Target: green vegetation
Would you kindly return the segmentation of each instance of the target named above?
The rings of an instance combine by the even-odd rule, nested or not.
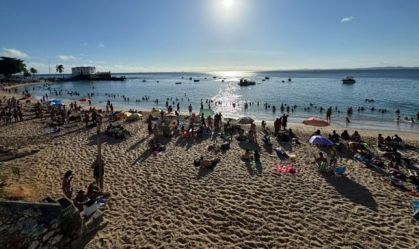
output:
[[[22,62],[24,61],[19,59],[8,57],[0,57],[0,74],[4,76],[5,78],[9,78],[14,74],[23,73],[27,72],[26,65]]]

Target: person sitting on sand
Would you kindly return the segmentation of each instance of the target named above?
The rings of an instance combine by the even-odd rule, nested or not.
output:
[[[331,138],[330,140],[336,144],[338,144],[340,139],[340,136],[335,132],[337,131],[333,130],[332,134],[330,138]]]
[[[319,157],[317,158],[315,158],[315,162],[318,166],[319,165],[326,163],[327,165],[327,160],[324,156],[322,152],[319,152]]]
[[[321,132],[319,129],[315,131],[312,135],[313,136],[321,136]]]
[[[385,142],[384,138],[383,138],[382,134],[378,134],[377,143],[378,147],[381,148],[384,146]]]
[[[396,133],[392,139],[394,145],[400,147],[402,147],[403,149],[404,145],[403,141]]]
[[[273,145],[270,139],[270,137],[267,133],[262,139],[263,142],[265,146],[271,147]]]
[[[220,149],[224,151],[229,150],[231,146],[229,141],[224,142],[221,146]]]
[[[264,131],[266,127],[266,123],[265,120],[262,120],[261,125],[261,126]]]
[[[71,170],[68,170],[64,175],[63,181],[62,184],[62,189],[65,196],[70,199],[72,198],[73,187],[72,184],[73,179],[73,175]]]
[[[96,200],[98,197],[103,195],[103,194],[100,189],[94,181],[93,183],[89,184],[87,191],[87,197],[92,200]]]
[[[350,140],[350,136],[347,130],[344,130],[341,135],[341,138],[345,141],[349,141]]]
[[[362,139],[359,133],[357,132],[359,131],[355,131],[352,135],[351,137],[351,141],[359,143],[362,142]]]
[[[91,200],[87,197],[87,196],[83,190],[79,190],[75,198],[73,200],[74,205],[78,208],[81,213],[83,210],[83,205],[84,205]]]

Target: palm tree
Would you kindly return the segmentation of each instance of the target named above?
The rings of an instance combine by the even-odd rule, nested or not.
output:
[[[64,70],[64,67],[61,63],[60,65],[57,65],[56,68],[56,72],[60,73],[61,74],[62,74]]]
[[[32,67],[30,68],[30,72],[33,76],[34,75],[38,73],[37,69],[36,69]]]

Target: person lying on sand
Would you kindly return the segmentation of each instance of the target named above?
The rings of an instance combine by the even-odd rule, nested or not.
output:
[[[220,152],[221,148],[221,147],[214,143],[214,144],[209,145],[207,149],[208,151],[216,153]]]
[[[166,150],[165,146],[158,143],[153,140],[155,139],[151,139],[148,145],[149,146],[149,150],[152,152],[161,152]]]
[[[210,159],[208,160],[203,158],[205,157],[201,156],[200,159],[196,160],[194,160],[194,165],[197,166],[201,166],[199,167],[208,169],[213,170],[220,161],[220,158],[216,158]]]

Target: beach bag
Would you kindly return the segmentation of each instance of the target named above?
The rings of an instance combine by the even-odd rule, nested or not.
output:
[[[336,174],[339,175],[343,175],[346,171],[346,167],[342,166],[338,167],[337,167],[335,171]]]

